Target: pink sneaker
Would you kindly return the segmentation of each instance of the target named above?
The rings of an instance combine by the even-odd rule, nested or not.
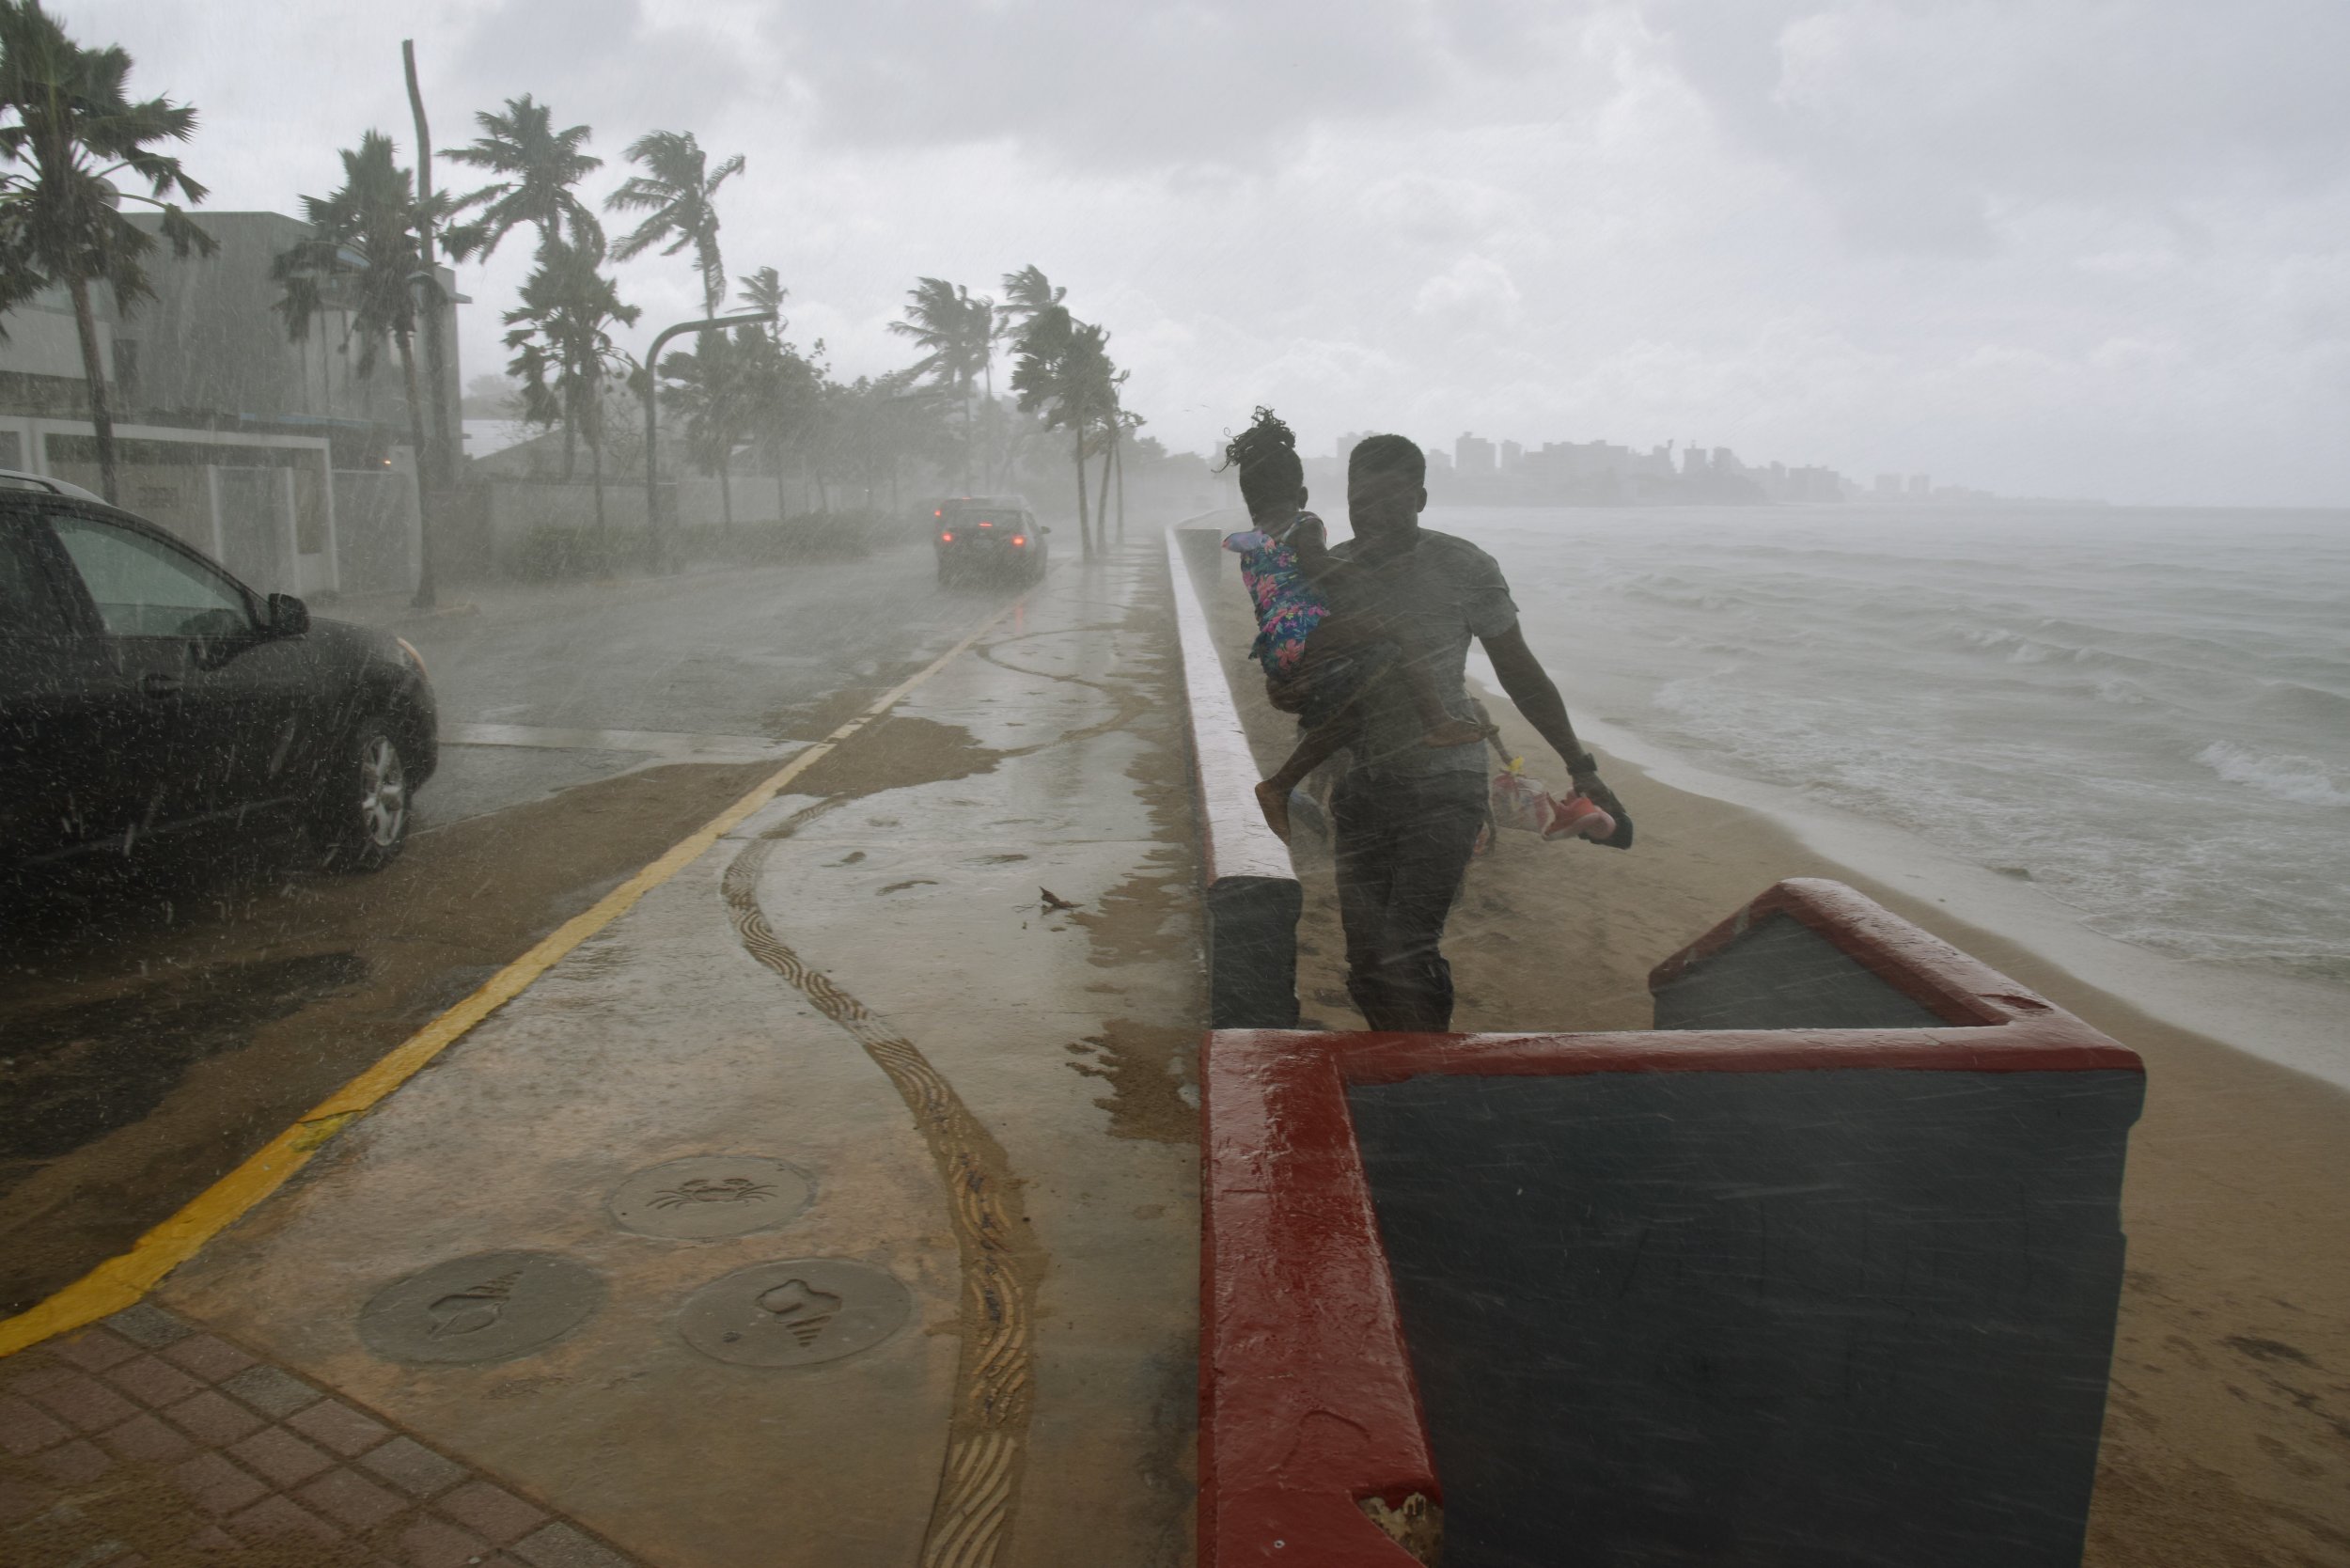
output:
[[[1546,840],[1573,837],[1596,841],[1609,838],[1615,833],[1617,824],[1611,815],[1579,793],[1562,801],[1544,796],[1545,803],[1550,807],[1551,815],[1541,835]]]

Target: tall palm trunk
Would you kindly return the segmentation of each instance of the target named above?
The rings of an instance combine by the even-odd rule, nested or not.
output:
[[[789,516],[788,494],[786,480],[788,467],[783,451],[778,447],[773,452],[778,510],[778,524],[787,522]]]
[[[424,416],[412,335],[404,329],[395,334],[402,371],[415,460],[414,470],[417,501],[419,560],[418,582],[411,604],[416,608],[431,608],[437,603],[431,534],[425,504],[424,464],[426,460]]]
[[[1112,446],[1109,451],[1104,451],[1100,488],[1095,511],[1095,525],[1103,554],[1106,557],[1108,541],[1108,503],[1112,465],[1116,437],[1114,425],[1110,431]]]
[[[984,370],[989,435],[984,456],[982,471],[987,494],[994,494],[996,487],[995,462],[996,454],[994,434],[999,415],[993,393],[993,357],[991,350]]]
[[[87,280],[77,273],[67,277],[85,368],[102,496],[109,505],[119,505],[117,457],[106,370],[102,362]]]
[[[722,534],[730,537],[734,522],[730,488],[730,447],[721,453],[718,468],[718,476],[721,486],[722,507]]]
[[[594,499],[596,555],[605,572],[610,571],[611,561],[603,482],[600,391],[592,386],[588,393],[588,418],[585,422],[588,431]]]
[[[965,416],[965,447],[963,464],[963,476],[965,494],[971,493],[972,478],[972,458],[977,440],[972,387],[966,374],[962,387],[964,408]]]
[[[1117,470],[1117,501],[1118,533],[1121,543],[1125,537],[1125,499],[1123,484],[1122,446],[1122,428],[1119,439],[1113,439],[1112,457]]]
[[[1081,421],[1076,428],[1074,453],[1077,500],[1082,558],[1091,560],[1094,555],[1087,507],[1085,431]]]

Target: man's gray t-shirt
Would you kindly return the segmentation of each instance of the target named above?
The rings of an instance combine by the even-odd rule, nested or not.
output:
[[[1459,537],[1421,528],[1415,548],[1361,568],[1362,581],[1332,585],[1328,591],[1333,610],[1362,613],[1410,628],[1421,658],[1447,709],[1461,718],[1475,719],[1465,690],[1465,659],[1471,641],[1505,634],[1517,623],[1517,611],[1497,563],[1484,550]],[[1422,745],[1425,729],[1404,679],[1392,677],[1372,682],[1355,705],[1361,729],[1349,746],[1349,771],[1371,774],[1461,773],[1481,776],[1487,765],[1482,743],[1438,748]],[[1332,549],[1334,558],[1355,560],[1361,541],[1351,540]]]

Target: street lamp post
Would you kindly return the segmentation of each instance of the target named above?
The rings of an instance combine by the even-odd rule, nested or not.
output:
[[[659,357],[668,340],[684,334],[724,330],[733,326],[772,324],[778,320],[778,312],[772,309],[676,323],[655,337],[645,362],[646,458],[646,481],[648,507],[648,536],[656,568],[666,571],[674,570],[675,564],[658,517],[657,478],[657,408]]]

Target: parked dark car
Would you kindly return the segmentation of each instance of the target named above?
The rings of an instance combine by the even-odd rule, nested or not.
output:
[[[1013,577],[1031,582],[1041,579],[1047,566],[1049,527],[1040,525],[1024,499],[1017,497],[966,497],[945,500],[934,509],[935,534],[933,540],[939,583],[949,584],[976,575]]]
[[[0,870],[93,855],[130,855],[153,843],[225,829],[240,835],[306,833],[330,867],[376,870],[399,855],[409,830],[412,793],[432,775],[437,760],[435,705],[420,657],[404,641],[378,630],[311,617],[298,597],[258,593],[160,527],[91,499],[0,487]]]

